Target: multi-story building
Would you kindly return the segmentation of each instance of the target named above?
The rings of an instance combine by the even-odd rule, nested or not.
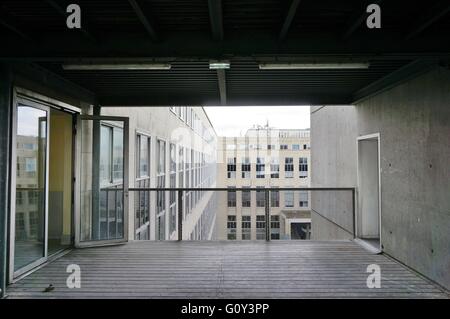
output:
[[[310,169],[310,130],[291,130],[270,128],[267,124],[264,128],[259,126],[248,130],[244,137],[219,137],[218,144],[218,186],[230,189],[219,196],[220,201],[217,219],[217,230],[218,238],[224,240],[261,240],[266,238],[265,231],[265,222],[270,222],[270,239],[310,239],[310,197],[308,191],[271,191],[269,197],[270,221],[266,221],[265,210],[265,188],[304,188],[309,187]],[[261,188],[261,191],[237,191],[233,189]]]
[[[106,108],[102,109],[102,115],[128,116],[129,120],[130,131],[129,144],[130,163],[129,184],[136,188],[211,188],[216,187],[216,148],[217,138],[213,127],[206,113],[202,107],[168,107],[138,108]],[[129,213],[134,212],[134,218],[129,220],[129,233],[134,235],[132,239],[170,240],[177,239],[178,217],[178,199],[179,193],[175,191],[159,191],[155,192],[141,191],[136,191],[131,194],[134,198],[129,201]],[[185,191],[183,195],[183,239],[200,240],[209,240],[215,238],[215,192]],[[114,163],[114,158],[108,161]],[[102,176],[102,168],[99,175]]]

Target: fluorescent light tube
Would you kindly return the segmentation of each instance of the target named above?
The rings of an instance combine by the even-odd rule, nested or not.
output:
[[[263,70],[278,70],[299,69],[307,70],[328,69],[368,69],[370,65],[369,63],[260,63],[259,68]]]
[[[210,61],[209,65],[209,69],[230,69],[230,62],[228,61]]]
[[[66,64],[62,65],[64,70],[87,70],[85,71],[94,70],[171,70],[171,64],[164,64],[144,63],[142,64]]]

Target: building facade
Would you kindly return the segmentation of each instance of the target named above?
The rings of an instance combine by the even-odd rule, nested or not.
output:
[[[136,188],[216,188],[216,151],[217,137],[207,115],[202,107],[159,107],[145,108],[137,107],[135,108],[103,108],[102,115],[129,116],[129,154],[130,162],[129,185]],[[133,212],[134,217],[129,220],[129,229],[130,239],[143,240],[173,240],[178,239],[178,199],[179,193],[175,191],[135,191],[130,193],[129,212]],[[206,192],[196,191],[184,191],[183,196],[183,239],[198,240],[210,240],[215,238],[215,221],[216,193],[211,191]]]
[[[219,187],[228,188],[230,191],[220,193],[217,220],[217,230],[218,238],[222,240],[261,240],[266,239],[265,228],[266,222],[270,222],[270,238],[275,240],[280,239],[309,239],[311,234],[310,205],[310,194],[306,191],[271,191],[269,196],[270,220],[266,220],[265,211],[265,188],[304,188],[309,187],[310,175],[310,137],[309,130],[284,130],[276,129],[267,126],[250,128],[243,137],[219,137],[218,146],[218,157],[217,180]],[[262,188],[254,191],[236,190],[234,189]]]

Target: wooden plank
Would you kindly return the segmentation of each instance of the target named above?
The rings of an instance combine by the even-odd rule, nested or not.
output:
[[[408,270],[401,265],[381,255],[371,255],[353,242],[347,241],[325,242],[302,241],[240,242],[216,242],[184,241],[182,242],[134,242],[120,246],[74,250],[68,254],[49,264],[9,287],[7,291],[9,298],[224,298],[444,298],[449,297],[437,287]],[[80,265],[82,273],[82,289],[68,289],[66,285],[66,266],[73,263]],[[382,272],[382,287],[378,289],[369,289],[366,285],[366,266],[373,263],[380,265]],[[42,292],[50,283],[56,288],[50,293]]]

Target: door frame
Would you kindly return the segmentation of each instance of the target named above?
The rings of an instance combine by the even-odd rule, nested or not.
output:
[[[78,115],[76,119],[76,125],[75,172],[76,172],[74,190],[74,221],[75,238],[74,247],[79,248],[105,246],[121,244],[128,242],[128,238],[129,232],[128,228],[129,216],[129,117],[113,116],[91,115]],[[123,122],[124,156],[123,163],[124,167],[123,182],[123,194],[124,192],[123,205],[124,212],[123,217],[123,238],[119,239],[81,241],[81,229],[80,225],[81,221],[81,207],[80,203],[81,199],[81,165],[82,143],[83,137],[80,125],[82,120],[117,121]]]
[[[381,219],[382,215],[381,200],[381,133],[376,133],[364,135],[357,137],[356,144],[356,154],[357,188],[357,198],[361,197],[360,196],[360,186],[359,155],[359,142],[366,140],[377,140],[377,148],[378,180],[378,218],[379,250],[382,251],[382,234]],[[359,223],[360,213],[359,206],[356,210],[355,223],[356,223],[355,228],[356,232],[355,237],[364,240],[360,235]]]
[[[50,132],[50,123],[51,109],[57,109],[72,114],[81,113],[81,109],[71,105],[49,97],[40,94],[21,87],[16,86],[13,88],[12,111],[11,157],[10,180],[10,193],[9,200],[10,204],[9,215],[9,244],[8,282],[13,283],[17,278],[21,277],[47,261],[49,257],[48,252],[48,210],[49,188],[49,172]],[[15,250],[15,232],[16,210],[16,198],[17,154],[17,106],[20,101],[24,101],[32,107],[43,110],[47,112],[47,120],[46,159],[45,193],[44,248],[44,256],[33,262],[23,267],[17,271],[14,270]],[[72,208],[72,224],[74,214]],[[72,172],[74,167],[75,163],[72,163]]]

